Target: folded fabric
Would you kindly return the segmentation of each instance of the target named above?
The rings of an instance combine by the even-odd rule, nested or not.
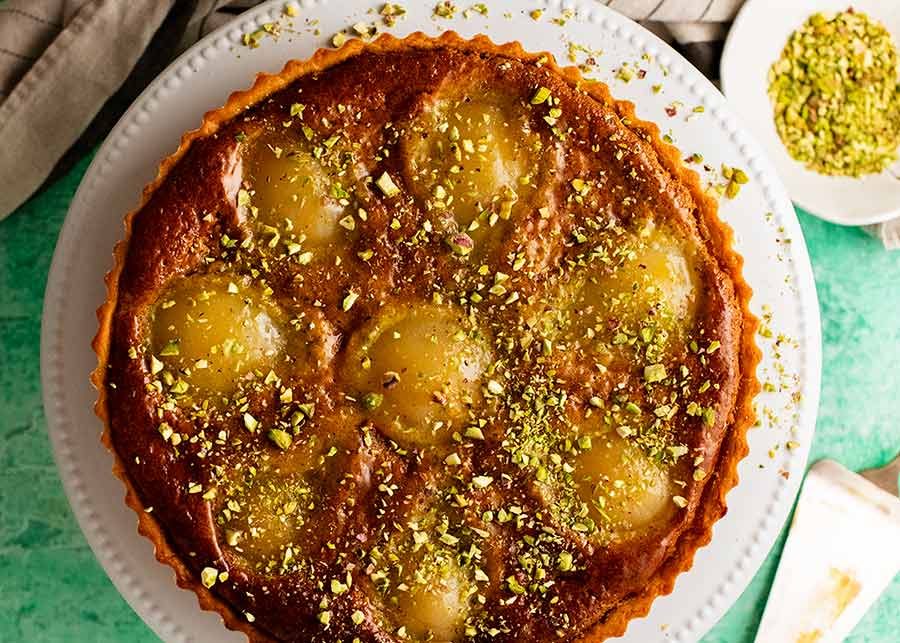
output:
[[[86,128],[105,102],[125,81],[148,42],[170,10],[174,0],[156,0],[126,3],[119,0],[9,0],[0,7],[0,95],[0,139],[5,143],[0,167],[0,220],[32,194],[44,181],[60,158]]]
[[[260,0],[254,0],[22,0],[0,0],[0,134],[5,146],[0,165],[0,221],[42,185],[66,153],[78,140],[86,150],[100,140],[139,91],[179,52]],[[660,36],[676,45],[689,60],[715,81],[721,47],[729,23],[745,0],[604,0],[605,5],[643,23]],[[900,247],[900,220],[867,228],[889,247]],[[105,105],[107,113],[97,116]]]

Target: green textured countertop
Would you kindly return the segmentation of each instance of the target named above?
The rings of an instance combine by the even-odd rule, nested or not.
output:
[[[68,506],[52,458],[41,400],[39,369],[39,337],[43,293],[53,249],[70,200],[90,160],[85,158],[66,176],[41,193],[0,224],[0,580],[0,641],[154,641],[155,637],[118,594],[91,553]],[[854,470],[883,464],[900,448],[900,252],[891,254],[859,230],[833,226],[801,213],[800,218],[813,262],[822,312],[824,363],[822,398],[812,460],[830,456]],[[705,643],[749,643],[753,638],[781,548],[781,539],[738,602],[705,639]],[[900,582],[897,578],[848,639],[853,643],[885,643],[898,640],[900,629]]]

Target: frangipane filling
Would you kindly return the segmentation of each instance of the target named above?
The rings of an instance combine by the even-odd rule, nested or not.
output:
[[[208,258],[206,270],[173,281],[158,299],[149,320],[150,376],[166,397],[162,408],[204,423],[211,445],[237,445],[213,466],[211,502],[220,546],[227,556],[269,579],[293,573],[315,574],[318,548],[335,551],[338,534],[322,533],[334,489],[352,478],[357,491],[375,499],[366,528],[358,527],[352,556],[337,555],[346,572],[320,584],[326,593],[319,619],[327,628],[335,605],[356,582],[375,609],[374,625],[415,641],[451,641],[500,630],[483,606],[509,606],[524,595],[553,596],[555,580],[585,568],[579,557],[591,547],[627,543],[668,525],[688,503],[690,483],[706,476],[704,459],[675,427],[675,418],[686,415],[697,427],[714,423],[714,411],[691,398],[715,386],[692,375],[719,346],[696,327],[702,291],[697,247],[668,223],[596,213],[581,220],[556,268],[530,268],[525,250],[497,259],[439,242],[427,247],[431,231],[461,233],[476,246],[512,239],[521,220],[540,209],[540,218],[551,219],[584,196],[584,182],[570,177],[547,152],[547,141],[565,131],[557,101],[541,86],[529,103],[480,90],[426,101],[386,138],[399,141],[404,170],[360,176],[359,163],[337,135],[321,136],[305,125],[303,105],[293,105],[281,128],[274,122],[241,143],[243,178],[236,205],[243,238],[223,238],[221,254]],[[362,201],[380,200],[392,235],[403,229],[406,194],[425,218],[414,234],[395,243],[405,253],[423,246],[450,256],[452,269],[430,287],[364,304],[365,275],[333,301],[300,301],[320,262],[365,273],[370,250],[346,251],[352,242],[387,245],[386,236],[361,239]],[[427,510],[396,509],[415,494],[402,491],[397,478],[429,465],[443,472]],[[485,561],[492,532],[517,543],[500,578]],[[319,413],[338,413],[345,426],[340,438],[317,421]],[[298,289],[293,299],[273,298],[271,276]],[[564,193],[560,204],[536,204],[537,191]],[[356,446],[371,453],[353,470],[350,454]],[[353,624],[369,623],[368,611],[354,610]],[[416,285],[414,276],[399,274],[397,282]],[[528,292],[519,286],[526,277],[538,285]],[[552,121],[552,135],[539,127]],[[318,374],[319,387],[305,385]]]

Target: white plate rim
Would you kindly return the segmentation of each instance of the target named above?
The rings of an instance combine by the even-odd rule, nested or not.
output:
[[[800,10],[809,16],[817,11],[839,10],[849,4],[840,0],[792,0],[775,4],[770,0],[746,0],[735,17],[725,42],[720,62],[720,74],[723,93],[738,105],[747,104],[746,73],[738,73],[738,68],[748,60],[746,49],[752,25],[764,18],[770,28],[774,21],[786,21],[786,5],[804,2]],[[838,208],[823,207],[809,200],[810,189],[802,186],[798,176],[808,177],[820,181],[843,181],[839,178],[828,179],[802,167],[799,163],[788,157],[775,130],[768,112],[765,119],[744,111],[745,120],[755,122],[753,133],[765,146],[788,189],[792,200],[805,211],[817,217],[842,226],[854,226],[878,224],[900,217],[900,196],[895,205],[860,215],[848,216]],[[786,27],[785,42],[789,33],[801,25],[795,24],[788,26],[776,22],[778,34]],[[865,187],[859,187],[858,194],[861,198],[865,196]],[[900,168],[900,161],[891,166],[894,171]],[[900,33],[894,33],[895,39],[900,46]],[[774,60],[760,62],[768,67]],[[784,43],[778,42],[779,52]],[[751,108],[737,107],[738,111]],[[769,34],[768,39],[776,37]],[[749,89],[755,93],[760,90]]]
[[[72,369],[84,365],[83,346],[91,337],[71,337],[70,319],[73,301],[73,278],[85,239],[85,229],[97,205],[97,191],[104,191],[104,177],[112,176],[133,140],[152,119],[153,106],[171,99],[183,82],[216,60],[220,52],[238,46],[240,35],[278,18],[285,2],[269,0],[206,37],[182,55],[154,80],[123,116],[98,151],[72,201],[54,253],[45,296],[41,341],[41,372],[45,410],[55,458],[69,501],[94,553],[123,597],[160,637],[169,641],[203,640],[196,633],[213,621],[200,612],[193,597],[179,590],[183,602],[191,608],[178,620],[161,608],[159,590],[123,562],[128,554],[146,560],[149,547],[138,534],[109,534],[103,522],[123,509],[121,483],[114,481],[120,492],[98,499],[89,495],[83,459],[98,457],[99,441],[83,443],[82,428],[73,427],[70,402],[85,402],[84,385],[88,373]],[[704,105],[747,167],[762,205],[768,208],[793,242],[784,250],[797,282],[796,305],[802,344],[798,361],[804,401],[798,410],[796,437],[801,445],[776,462],[790,477],[778,478],[736,560],[727,570],[719,570],[710,581],[713,588],[700,599],[679,590],[686,576],[700,574],[700,560],[723,539],[714,537],[712,543],[699,552],[694,570],[680,576],[673,596],[658,598],[646,621],[652,622],[659,603],[673,600],[690,603],[689,612],[676,626],[659,633],[661,639],[680,642],[697,640],[714,624],[741,593],[771,547],[789,513],[801,481],[815,425],[821,365],[819,315],[811,268],[799,225],[787,195],[768,160],[727,107],[717,90],[670,47],[632,21],[597,3],[550,0],[543,4],[550,10],[572,8],[584,24],[620,45],[653,53],[670,64],[671,78]],[[474,31],[470,26],[444,21],[423,27],[432,33],[452,27],[461,32]],[[327,7],[328,0],[304,0],[300,7],[306,12]],[[751,432],[751,454],[741,465],[742,478],[748,475],[757,440]],[[636,637],[634,620],[622,641],[648,640]],[[127,546],[146,550],[142,556],[120,546],[117,538],[125,538]],[[534,8],[536,3],[520,1],[515,4],[524,13]],[[717,533],[725,522],[735,520],[733,511],[715,526]],[[103,451],[103,461],[110,465],[99,474],[108,475],[112,458]],[[367,7],[377,4],[366,0],[354,0],[353,4]],[[221,640],[234,640],[219,624]],[[480,31],[495,32],[489,20]],[[165,591],[172,593],[171,573]],[[529,47],[525,49],[554,49],[550,46]],[[614,96],[624,93],[612,87]],[[111,253],[111,245],[100,250]]]

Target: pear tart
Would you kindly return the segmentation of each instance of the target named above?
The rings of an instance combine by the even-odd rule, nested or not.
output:
[[[668,592],[725,511],[724,495],[736,482],[756,387],[755,325],[730,232],[716,217],[715,206],[653,125],[636,120],[631,104],[613,101],[605,87],[516,46],[418,34],[320,52],[237,94],[184,138],[127,220],[127,239],[117,247],[97,339],[99,414],[141,528],[182,585],[253,640],[326,641],[599,641],[622,632],[629,619],[645,613],[655,596]]]

